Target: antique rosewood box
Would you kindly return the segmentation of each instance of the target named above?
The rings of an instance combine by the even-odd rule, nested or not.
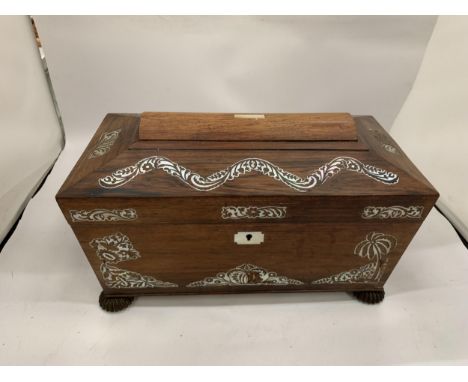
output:
[[[103,289],[99,299],[101,307],[109,311],[121,310],[130,304],[134,297],[143,295],[299,291],[350,291],[362,302],[379,303],[384,297],[384,285],[408,245],[436,201],[438,194],[383,128],[370,116],[353,117],[348,114],[237,114],[143,113],[143,114],[108,114],[56,196],[59,205],[80,243]]]

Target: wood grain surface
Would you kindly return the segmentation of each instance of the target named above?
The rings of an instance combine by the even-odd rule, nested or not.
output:
[[[56,197],[63,214],[72,228],[106,294],[134,296],[146,294],[236,293],[270,291],[341,290],[381,290],[408,245],[436,201],[438,194],[391,137],[373,118],[368,116],[356,117],[349,123],[347,115],[306,115],[273,117],[278,124],[265,125],[270,113],[263,118],[235,118],[230,114],[195,115],[191,113],[146,113],[141,124],[139,115],[110,114],[106,117]],[[322,183],[301,193],[279,180],[257,172],[242,174],[209,191],[199,191],[172,174],[160,169],[150,169],[140,161],[152,157],[165,158],[202,177],[207,177],[246,158],[260,158],[304,179],[336,157],[351,157],[362,163],[396,173],[399,179],[396,184],[385,184],[361,173],[345,169],[333,174]],[[124,235],[139,254],[138,258],[113,264],[123,272],[131,272],[178,285],[167,288],[110,288],[104,277],[103,261],[92,242],[116,234]],[[378,280],[321,284],[313,284],[315,280],[364,266],[370,260],[354,254],[358,245],[373,233],[379,233],[391,238],[393,245]],[[277,275],[300,281],[301,284],[279,285],[252,284],[199,287],[187,287],[191,283],[234,270],[243,264],[253,264]],[[280,218],[259,218],[225,219],[222,212],[225,207],[269,207],[282,207],[285,215]],[[72,211],[117,211],[130,208],[136,214],[132,220],[99,221],[78,221],[72,218]],[[415,218],[400,216],[367,219],[363,217],[364,208],[371,207],[420,207],[421,215]],[[144,170],[122,186],[104,189],[98,181],[112,173],[127,174],[131,165]],[[118,129],[122,132],[106,153],[96,158],[89,158],[103,134]],[[239,232],[262,232],[265,241],[258,245],[240,245],[235,243],[234,235]],[[324,139],[330,133],[336,141]],[[233,129],[241,134],[232,138]],[[308,128],[302,121],[312,121]],[[287,132],[289,139],[280,135]]]
[[[351,115],[347,113],[287,114],[255,114],[243,115],[249,118],[240,118],[243,114],[211,113],[155,113],[147,112],[142,114],[139,130],[139,139],[144,140],[197,140],[218,141],[222,140],[233,141],[330,141],[357,140],[355,125]]]

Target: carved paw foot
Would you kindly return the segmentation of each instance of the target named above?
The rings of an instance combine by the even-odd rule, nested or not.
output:
[[[135,297],[114,297],[106,296],[102,291],[99,297],[99,304],[102,309],[108,312],[117,312],[125,309],[133,303]]]
[[[369,304],[375,304],[379,303],[384,300],[385,294],[384,290],[379,290],[381,291],[357,291],[353,292],[354,297],[358,300],[364,303]]]

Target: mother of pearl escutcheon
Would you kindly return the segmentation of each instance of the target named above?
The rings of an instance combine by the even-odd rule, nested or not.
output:
[[[239,245],[258,245],[263,243],[264,241],[264,234],[261,232],[237,232],[234,236],[234,242]]]

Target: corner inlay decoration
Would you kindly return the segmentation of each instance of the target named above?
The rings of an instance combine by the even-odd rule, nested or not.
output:
[[[69,211],[71,218],[73,222],[98,222],[121,221],[128,221],[135,220],[138,218],[136,210],[131,208],[125,209],[115,209],[111,210],[107,209],[80,210],[71,210]]]
[[[381,206],[377,207],[373,206],[368,206],[363,209],[361,216],[365,219],[371,219],[375,218],[380,219],[386,219],[390,218],[394,219],[405,218],[418,219],[422,218],[422,215],[424,207],[422,206],[410,206],[406,207],[402,206],[388,206],[390,207]]]
[[[370,128],[369,129],[369,130],[380,145],[382,147],[387,151],[392,154],[399,154],[398,150],[394,147],[391,141],[388,137],[388,136],[383,133],[380,131]]]
[[[116,130],[104,133],[101,136],[93,151],[88,157],[90,159],[98,157],[103,155],[110,151],[111,148],[117,139],[122,129],[118,129]]]
[[[112,174],[99,179],[99,185],[104,188],[118,188],[131,181],[137,176],[159,169],[177,178],[190,187],[198,191],[208,191],[216,189],[227,182],[254,171],[270,177],[281,182],[299,192],[305,192],[324,183],[329,179],[344,170],[356,172],[388,185],[395,184],[399,181],[399,175],[364,163],[352,157],[338,157],[325,164],[305,178],[300,177],[283,169],[269,161],[257,158],[249,158],[243,159],[222,170],[205,177],[182,166],[165,157],[157,156],[152,156],[143,159],[131,166],[116,170]]]
[[[381,143],[383,144],[381,144],[384,149],[393,154],[396,154],[397,151],[395,147],[389,144]]]
[[[116,267],[115,265],[121,262],[135,260],[141,257],[140,253],[135,249],[127,236],[119,232],[104,237],[93,239],[89,244],[92,248],[96,250],[96,254],[101,261],[100,270],[105,283],[109,288],[156,288],[177,287],[178,285],[173,283],[161,281],[151,276],[143,275],[137,272],[127,270]]]
[[[389,253],[397,246],[397,239],[391,235],[376,232],[372,232],[367,235],[365,239],[357,244],[354,250],[354,254],[362,258],[367,258],[370,262],[359,267],[313,281],[312,284],[326,284],[349,283],[366,283],[379,282],[385,269]]]
[[[250,206],[247,207],[243,206],[229,206],[225,207],[222,207],[221,214],[222,219],[242,219],[246,218],[251,219],[280,219],[286,217],[286,213],[287,207],[283,206],[260,206],[262,207]]]
[[[202,280],[189,283],[186,287],[200,287],[223,286],[241,286],[264,285],[304,285],[302,281],[291,279],[285,276],[280,276],[275,272],[271,272],[258,266],[250,264],[243,264],[225,272],[221,272],[212,277],[207,277]]]

